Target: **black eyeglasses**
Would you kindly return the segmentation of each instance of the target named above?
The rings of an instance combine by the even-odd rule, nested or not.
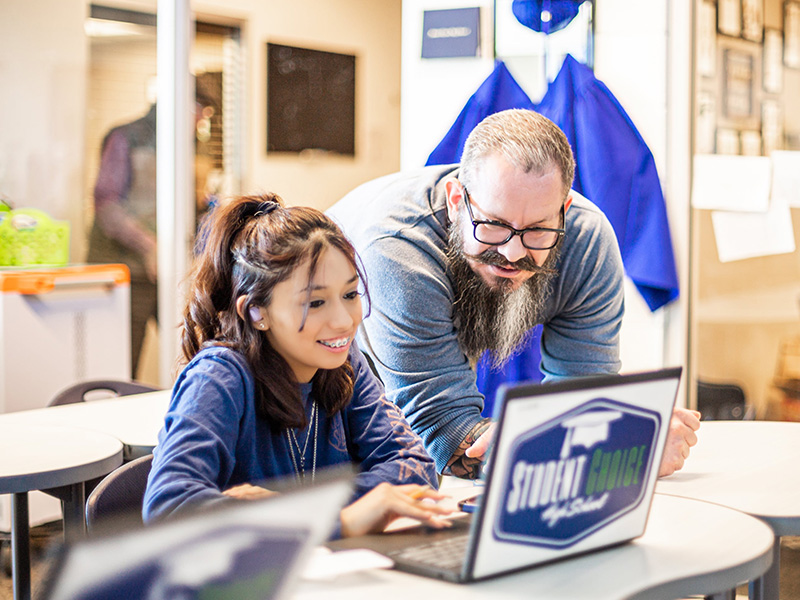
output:
[[[493,246],[502,246],[511,240],[515,235],[519,235],[524,247],[531,250],[548,250],[556,246],[561,238],[565,235],[565,228],[557,228],[533,227],[520,230],[496,221],[485,221],[475,220],[471,206],[471,201],[466,188],[462,183],[463,196],[473,228],[473,235],[478,242]],[[562,202],[560,213],[560,221],[563,227],[565,216],[565,210]]]

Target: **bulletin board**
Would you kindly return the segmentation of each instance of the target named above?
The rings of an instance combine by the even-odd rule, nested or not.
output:
[[[798,0],[696,0],[695,108],[694,113],[694,153],[770,157],[775,150],[800,151],[800,110],[795,100],[800,92],[800,70],[785,47],[792,47],[791,14]],[[755,407],[758,418],[782,418],[774,392],[780,352],[790,340],[800,340],[800,207],[791,206],[784,220],[792,223],[795,251],[722,262],[713,223],[714,211],[695,208],[692,212],[692,359],[694,373],[707,381],[736,383],[744,388],[748,403]]]
[[[345,155],[355,155],[355,89],[356,57],[352,55],[272,43],[267,43],[267,132],[267,152],[299,153],[305,150],[320,150]]]

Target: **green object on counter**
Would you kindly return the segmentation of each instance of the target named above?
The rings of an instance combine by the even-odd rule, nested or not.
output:
[[[37,265],[60,266],[66,265],[69,260],[69,223],[65,221],[56,221],[41,210],[30,208],[21,208],[12,210],[0,210],[0,266],[22,266]]]

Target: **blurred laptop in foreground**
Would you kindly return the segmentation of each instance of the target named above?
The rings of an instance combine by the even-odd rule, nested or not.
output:
[[[314,486],[287,491],[265,499],[246,501],[232,501],[176,519],[102,535],[61,547],[39,597],[49,600],[201,599],[205,600],[251,598],[274,600],[284,598],[299,577],[312,549],[328,539],[335,526],[341,507],[348,502],[352,491],[352,473],[338,474]]]

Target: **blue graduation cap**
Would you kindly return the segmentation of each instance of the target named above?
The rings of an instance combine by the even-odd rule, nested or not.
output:
[[[534,31],[549,34],[565,28],[575,17],[578,13],[581,5],[586,0],[513,0],[512,7],[512,12],[520,23]]]

